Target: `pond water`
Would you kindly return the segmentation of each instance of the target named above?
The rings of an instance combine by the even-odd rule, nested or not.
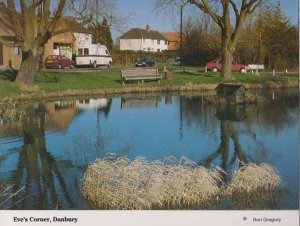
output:
[[[174,156],[178,158],[185,156],[202,165],[209,167],[213,164],[220,166],[231,176],[237,158],[243,162],[268,163],[277,169],[285,185],[285,190],[280,194],[278,199],[254,208],[263,209],[299,209],[299,94],[297,90],[276,91],[262,91],[261,93],[268,101],[264,103],[255,105],[251,104],[228,107],[217,106],[207,101],[209,94],[163,95],[139,95],[108,98],[54,101],[50,102],[25,104],[20,106],[20,110],[16,111],[7,106],[2,106],[2,116],[0,113],[0,183],[14,186],[14,192],[23,187],[21,192],[6,203],[5,208],[12,209],[94,209],[95,207],[84,199],[80,193],[79,185],[87,166],[108,153],[113,153],[118,156],[125,156],[131,159],[142,155],[149,160],[162,159],[167,156]],[[236,209],[227,202],[221,202],[218,209]]]

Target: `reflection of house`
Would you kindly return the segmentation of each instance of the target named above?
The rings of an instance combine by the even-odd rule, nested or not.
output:
[[[167,40],[162,34],[157,31],[150,30],[150,28],[148,24],[146,28],[146,29],[133,28],[124,34],[120,37],[120,50],[124,50],[143,51],[156,52],[160,52],[164,50],[168,50],[168,44]]]
[[[121,98],[121,109],[134,108],[157,108],[160,101],[161,100],[160,97],[156,97],[147,96],[143,97],[125,97]]]
[[[76,101],[76,106],[80,109],[86,110],[91,109],[101,109],[106,107],[108,103],[108,100],[106,98],[102,98],[100,99],[92,99],[80,100]]]
[[[58,101],[54,102],[51,102],[46,104],[46,108],[48,115],[47,119],[46,120],[46,128],[49,129],[53,129],[59,131],[64,131],[68,128],[76,114],[76,108],[75,101]]]
[[[15,36],[13,32],[10,28],[10,24],[7,24],[8,18],[7,10],[4,4],[0,2],[0,55],[0,69],[3,69],[11,67],[14,68],[19,68],[21,63],[22,56],[20,48],[17,45]]]
[[[167,39],[168,43],[168,50],[175,51],[173,50],[178,50],[180,47],[180,34],[177,32],[162,32],[161,34]]]

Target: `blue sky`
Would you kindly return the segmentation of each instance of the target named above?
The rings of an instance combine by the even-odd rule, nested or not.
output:
[[[179,18],[174,18],[169,15],[165,15],[157,14],[153,12],[154,4],[154,0],[117,0],[119,10],[125,15],[130,15],[130,20],[128,23],[128,28],[136,27],[139,28],[145,28],[146,24],[150,25],[151,29],[156,30],[163,32],[164,31],[172,31],[176,29],[176,27],[179,23]],[[280,0],[281,6],[286,16],[290,19],[291,23],[295,25],[298,24],[298,0]],[[276,2],[279,0],[269,0]]]

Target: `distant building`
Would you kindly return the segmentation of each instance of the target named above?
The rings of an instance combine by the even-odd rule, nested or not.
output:
[[[88,29],[81,25],[73,19],[69,17],[65,17],[60,20],[56,26],[55,31],[70,29],[70,31],[60,34],[51,37],[48,41],[44,46],[44,53],[42,61],[40,62],[42,66],[42,63],[48,55],[63,55],[69,58],[72,58],[72,55],[75,54],[78,47],[90,44],[92,43],[92,33]],[[17,42],[17,39],[11,27],[7,7],[1,1],[0,3],[0,65],[0,69],[4,69],[11,68],[17,69],[20,67],[22,59],[22,52]]]
[[[21,50],[18,46],[18,44],[14,33],[11,28],[10,24],[6,23],[8,20],[7,8],[3,2],[1,2],[0,5],[0,42],[0,69],[14,68],[17,69],[20,67],[21,62],[22,58],[22,54]]]
[[[141,51],[156,52],[160,52],[166,50],[168,50],[168,42],[166,38],[160,33],[157,31],[150,30],[150,26],[148,25],[147,24],[146,29],[133,28],[124,34],[120,37],[120,50],[126,50]]]
[[[61,34],[52,36],[44,46],[44,54],[43,58],[45,59],[48,55],[63,55],[71,59],[73,54],[76,54],[77,47],[85,46],[92,43],[92,35],[91,31],[77,23],[76,21],[70,18],[65,18],[60,20],[55,29],[57,31],[66,29],[70,29],[71,31]]]
[[[176,32],[162,32],[161,34],[167,39],[168,43],[168,50],[172,51],[179,50],[180,46],[180,33]]]

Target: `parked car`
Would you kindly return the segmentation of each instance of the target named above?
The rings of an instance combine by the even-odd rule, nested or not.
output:
[[[180,66],[181,64],[181,62],[180,57],[176,57],[174,61],[172,63],[173,66]]]
[[[61,55],[49,55],[45,60],[44,64],[46,68],[60,68],[58,69],[65,68],[73,68],[75,63],[70,59],[65,56]]]
[[[155,65],[155,59],[151,57],[144,57],[146,58],[139,59],[136,63],[136,67],[140,67],[153,66]]]
[[[221,59],[216,59],[211,61],[207,63],[206,62],[206,66],[208,70],[212,70],[214,72],[221,71],[222,61]],[[238,71],[242,73],[245,73],[247,68],[248,69],[249,69],[248,65],[243,64],[239,64],[239,63],[233,61],[231,66],[231,70],[234,71]]]

